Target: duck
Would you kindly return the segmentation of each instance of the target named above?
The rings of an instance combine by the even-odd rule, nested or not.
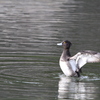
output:
[[[67,76],[75,76],[80,77],[80,73],[82,73],[82,67],[87,63],[93,63],[100,62],[100,52],[93,51],[89,50],[84,50],[79,52],[73,56],[71,56],[70,52],[70,48],[72,44],[70,41],[66,40],[60,43],[57,43],[58,46],[63,46],[63,51],[60,58],[59,63],[61,69],[63,73]]]

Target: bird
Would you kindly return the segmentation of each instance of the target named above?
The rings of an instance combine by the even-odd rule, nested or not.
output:
[[[91,63],[100,62],[100,52],[98,52],[90,50],[84,50],[79,52],[73,56],[71,56],[70,52],[70,48],[72,44],[70,41],[66,40],[60,43],[58,43],[56,44],[60,46],[61,44],[63,47],[63,51],[60,58],[59,63],[61,69],[63,73],[67,76],[75,76],[80,77],[81,76],[80,73],[82,73],[82,67],[87,63]]]

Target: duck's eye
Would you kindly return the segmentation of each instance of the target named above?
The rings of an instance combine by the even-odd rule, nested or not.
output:
[[[66,44],[66,42],[63,42],[63,44]]]

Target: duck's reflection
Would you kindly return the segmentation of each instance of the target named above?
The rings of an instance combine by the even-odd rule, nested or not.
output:
[[[96,93],[95,95],[96,88],[93,83],[87,82],[79,82],[79,81],[78,77],[77,79],[73,77],[67,77],[63,75],[62,76],[61,74],[60,79],[58,86],[59,86],[58,91],[58,100],[62,100],[65,99],[63,100],[70,99],[77,99],[81,100],[90,99],[95,99],[96,95]]]

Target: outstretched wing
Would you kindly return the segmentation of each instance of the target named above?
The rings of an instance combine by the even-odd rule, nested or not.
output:
[[[69,59],[75,59],[76,63],[79,68],[79,69],[87,63],[89,63],[100,62],[100,53],[98,52],[87,50],[83,51],[78,53],[74,56]]]

